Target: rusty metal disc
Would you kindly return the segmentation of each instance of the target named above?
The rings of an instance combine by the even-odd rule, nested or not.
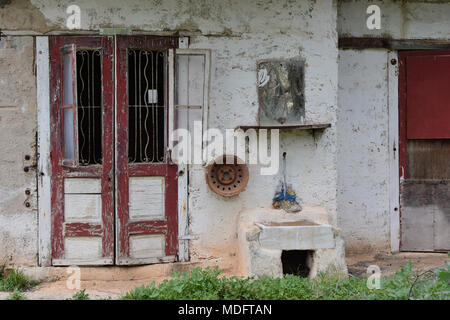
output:
[[[237,195],[243,191],[248,183],[249,173],[247,165],[242,162],[237,156],[229,155],[222,155],[211,162],[206,168],[206,180],[210,188],[216,193],[222,196],[229,197]]]

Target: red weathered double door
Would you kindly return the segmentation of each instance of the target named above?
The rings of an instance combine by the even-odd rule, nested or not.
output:
[[[174,49],[178,42],[178,38],[145,36],[89,37],[56,37],[50,37],[51,121],[52,208],[52,265],[103,265],[118,264],[122,265],[156,263],[176,260],[177,250],[177,193],[176,166],[171,164],[167,152],[168,138],[169,100],[168,73],[169,51]]]

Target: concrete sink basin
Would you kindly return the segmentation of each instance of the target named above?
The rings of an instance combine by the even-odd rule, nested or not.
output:
[[[288,250],[305,250],[326,249],[335,247],[335,242],[333,232],[331,225],[323,224],[319,224],[305,220],[298,220],[300,221],[280,222],[272,222],[254,223],[262,230],[259,234],[259,242],[262,247],[267,249]]]

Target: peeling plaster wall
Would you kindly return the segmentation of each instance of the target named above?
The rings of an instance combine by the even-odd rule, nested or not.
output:
[[[34,65],[33,37],[9,37],[1,39],[0,46],[0,264],[4,262],[25,265],[35,265],[37,260],[37,231],[36,172],[33,166],[36,162],[36,94],[34,72]],[[30,167],[28,172],[23,171],[25,167]],[[30,160],[25,160],[26,155],[31,156]],[[30,195],[26,195],[25,191],[29,189]],[[28,202],[30,207],[25,207]]]
[[[41,32],[49,31],[53,28],[47,22],[43,14],[28,0],[0,0],[0,29],[5,30],[31,30]]]
[[[97,31],[103,28],[125,28],[159,34],[163,33],[189,35],[191,48],[212,49],[209,126],[223,130],[241,125],[253,125],[257,123],[258,106],[257,101],[256,70],[257,61],[263,59],[300,58],[306,60],[305,81],[306,119],[312,122],[331,123],[332,127],[313,136],[311,132],[280,132],[280,165],[282,152],[286,151],[288,155],[288,182],[294,185],[303,204],[326,207],[331,216],[332,223],[336,223],[336,192],[337,184],[336,155],[337,65],[336,0],[321,0],[271,1],[267,0],[233,1],[177,1],[173,0],[157,1],[130,0],[126,2],[101,0],[93,1],[80,0],[82,30]],[[237,230],[237,219],[240,211],[258,207],[269,207],[281,180],[281,176],[260,176],[258,166],[250,166],[250,180],[246,189],[240,196],[230,199],[222,198],[210,191],[205,182],[203,169],[193,168],[190,173],[190,233],[199,236],[198,240],[191,241],[191,259],[220,258],[224,267],[236,268]],[[33,0],[19,2],[30,9],[26,12],[40,19],[36,25],[24,23],[23,27],[0,20],[0,26],[4,29],[42,32],[48,30],[67,30],[65,24],[67,16],[65,10],[72,1]],[[6,5],[0,12],[5,16],[15,12],[14,5]],[[28,239],[36,239],[36,221],[32,230]],[[12,245],[18,250],[23,250],[23,243],[16,242]],[[23,195],[23,189],[14,193],[18,197]],[[29,250],[36,253],[35,243]],[[27,60],[31,67],[32,57]],[[16,203],[13,208],[22,208]]]
[[[386,251],[389,247],[389,185],[388,116],[387,50],[339,50],[338,133],[338,225],[343,231],[347,251],[354,253],[365,253],[380,250]]]

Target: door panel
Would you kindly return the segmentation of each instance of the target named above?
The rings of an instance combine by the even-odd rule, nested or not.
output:
[[[450,52],[444,51],[406,51],[399,53],[400,65],[399,83],[400,173],[402,178],[400,186],[401,220],[401,251],[446,251],[450,250],[450,142],[450,96],[448,86],[450,79]]]
[[[427,53],[417,53],[405,56],[407,71],[406,77],[407,79],[407,111],[406,115],[407,119],[407,139],[429,139],[450,138],[450,127],[449,123],[450,115],[450,92],[448,85],[450,82],[450,52],[431,52]]]
[[[116,207],[117,213],[116,234],[117,251],[116,264],[140,264],[170,261],[175,261],[177,253],[177,166],[170,163],[167,154],[168,118],[170,118],[168,107],[169,91],[173,88],[168,88],[168,50],[176,48],[178,44],[178,38],[170,37],[138,36],[116,36],[116,90],[117,94],[116,117]]]
[[[114,253],[113,168],[113,55],[113,39],[109,37],[71,37],[55,36],[50,38],[51,106],[51,152],[52,174],[52,265],[98,265],[113,264]]]

